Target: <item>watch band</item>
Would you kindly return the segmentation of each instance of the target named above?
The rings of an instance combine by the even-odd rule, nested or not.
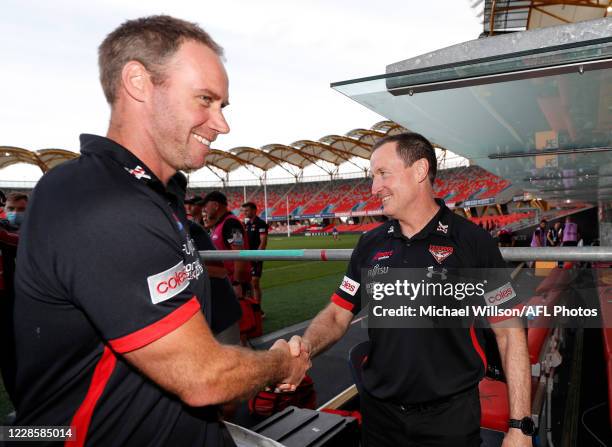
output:
[[[514,428],[521,429],[522,421],[517,419],[509,419],[509,426],[510,428]]]
[[[509,427],[512,428],[520,429],[524,435],[531,436],[535,434],[536,430],[535,423],[531,417],[527,416],[520,420],[514,419],[509,419]]]

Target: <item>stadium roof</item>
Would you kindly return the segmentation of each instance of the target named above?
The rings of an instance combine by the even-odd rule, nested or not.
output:
[[[10,146],[0,146],[0,169],[19,163],[24,163],[36,165],[44,172],[58,165],[65,161],[78,157],[78,153],[61,149],[44,149],[36,151],[30,151],[26,149]]]
[[[259,148],[240,146],[226,151],[211,149],[207,159],[207,167],[218,176],[211,166],[227,174],[244,166],[256,175],[255,168],[264,172],[276,167],[280,167],[295,176],[298,171],[315,164],[330,173],[338,166],[344,163],[354,163],[353,158],[369,159],[373,143],[380,138],[406,131],[402,126],[391,121],[382,121],[373,125],[371,129],[353,129],[345,135],[327,135],[317,141],[307,140],[299,140],[289,145],[277,144],[269,144]],[[0,169],[18,163],[26,163],[38,166],[44,172],[67,160],[79,157],[78,153],[60,149],[46,149],[35,151],[9,146],[0,146]]]
[[[610,0],[484,0],[484,9],[479,13],[483,21],[484,35],[490,35],[521,30],[527,30],[597,19],[609,16],[608,9],[611,4]],[[483,0],[478,0],[472,4],[472,8],[479,8]]]

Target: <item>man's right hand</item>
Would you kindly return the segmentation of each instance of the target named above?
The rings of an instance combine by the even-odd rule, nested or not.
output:
[[[304,351],[294,355],[290,347],[289,343],[282,339],[278,339],[269,350],[279,350],[287,354],[289,365],[288,374],[285,378],[281,380],[282,386],[276,387],[282,391],[294,391],[303,379],[307,370],[311,367],[310,354]]]
[[[305,339],[298,335],[294,335],[288,342],[290,350],[292,355],[296,357],[300,355],[303,352],[307,353],[308,356],[311,357],[312,347],[309,341]]]

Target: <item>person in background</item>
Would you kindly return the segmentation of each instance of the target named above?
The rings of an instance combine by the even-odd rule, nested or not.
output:
[[[241,205],[241,211],[245,218],[246,233],[248,238],[249,246],[251,250],[265,250],[267,246],[269,226],[266,222],[257,215],[257,207],[255,203],[251,202],[247,202]],[[263,261],[251,261],[251,270],[253,293],[254,298],[261,306],[262,298],[262,294],[260,282],[263,270]]]
[[[210,281],[211,299],[211,329],[217,340],[223,344],[240,345],[240,337],[239,322],[242,312],[227,272],[222,261],[204,261]],[[217,250],[209,235],[210,223],[205,213],[201,213],[203,219],[204,227],[190,220],[190,229],[197,251],[207,251]]]
[[[553,227],[548,230],[547,235],[547,245],[553,247],[561,245],[562,237],[562,232],[561,223],[558,221],[553,224]]]
[[[6,198],[6,202],[4,208],[6,215],[6,219],[13,231],[18,231],[25,218],[28,202],[28,194],[13,192],[15,193],[9,193]]]
[[[515,242],[515,239],[512,233],[512,231],[505,227],[501,229],[500,230],[498,234],[498,246],[501,247],[510,247],[514,246]]]
[[[547,236],[546,231],[547,221],[544,219],[542,219],[533,234],[530,246],[533,247],[546,247]]]
[[[13,314],[14,282],[16,256],[19,240],[18,231],[26,211],[28,195],[18,193],[10,193],[11,220],[9,221],[3,207],[0,222],[0,341],[0,350],[3,354],[0,358],[0,369],[5,387],[11,396],[15,383],[16,366],[15,357],[12,312]],[[4,193],[0,190],[0,204],[5,207],[7,199]]]
[[[578,226],[573,220],[570,216],[567,216],[565,220],[562,236],[562,246],[577,246],[580,239],[580,235],[579,233]]]
[[[0,220],[2,220],[6,219],[6,214],[4,209],[6,201],[6,196],[3,191],[0,191]]]
[[[219,191],[212,191],[206,195],[202,201],[202,207],[211,226],[211,238],[213,243],[218,250],[241,250],[249,248],[248,241],[244,227],[237,217],[227,208],[228,203],[227,198],[224,194]],[[251,286],[251,278],[250,265],[248,261],[224,261],[224,265],[236,294],[239,299],[247,297],[250,292]]]

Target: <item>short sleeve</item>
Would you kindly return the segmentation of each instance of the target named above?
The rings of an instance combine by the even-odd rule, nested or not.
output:
[[[361,295],[362,291],[361,278],[361,253],[360,243],[358,243],[351,256],[346,272],[334,294],[331,296],[331,301],[337,305],[356,314],[361,310]]]
[[[259,228],[258,230],[259,234],[267,234],[269,229],[269,226],[265,221],[261,220],[260,223]]]
[[[65,229],[73,232],[68,246],[58,250],[57,272],[75,305],[80,308],[106,341],[118,352],[129,352],[157,340],[182,325],[200,310],[198,279],[204,274],[197,252],[182,223],[177,219],[173,219],[154,204],[133,204],[130,210],[124,213],[96,210],[95,216],[86,217],[72,229]]]
[[[241,223],[236,219],[227,219],[224,223],[222,232],[225,244],[236,248],[243,248],[245,243],[245,233]]]
[[[523,308],[523,301],[511,276],[510,267],[504,260],[499,249],[491,237],[483,237],[479,242],[478,246],[481,259],[480,265],[482,266],[484,285],[483,305],[488,306],[495,306],[501,309]],[[489,317],[488,320],[491,323],[502,321],[511,317]]]

